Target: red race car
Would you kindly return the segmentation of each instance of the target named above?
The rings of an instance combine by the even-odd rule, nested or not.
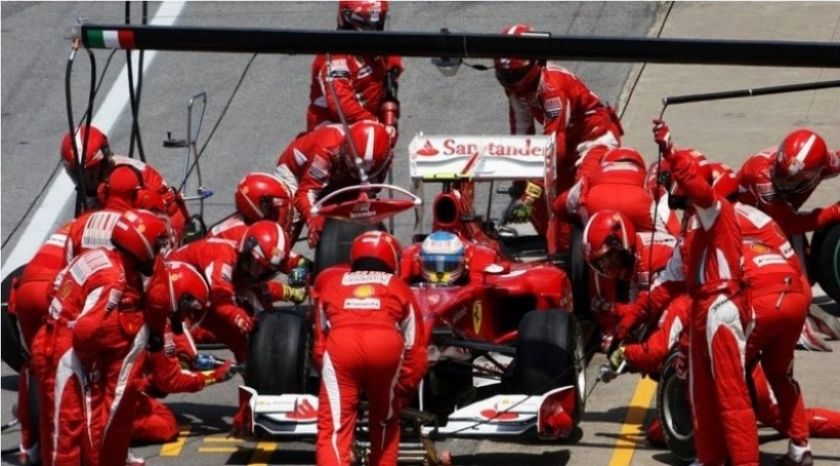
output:
[[[453,232],[473,251],[465,278],[448,286],[435,286],[421,279],[410,269],[424,235],[416,233],[413,244],[403,250],[403,268],[423,311],[429,343],[429,367],[415,404],[425,420],[436,418],[436,427],[427,425],[422,430],[443,436],[480,436],[521,435],[533,430],[544,439],[573,438],[582,414],[585,385],[584,331],[573,314],[572,287],[566,272],[546,257],[544,239],[505,227],[490,219],[495,182],[544,178],[553,149],[553,138],[540,136],[419,136],[415,137],[409,147],[413,188],[422,197],[422,185],[432,182],[443,185],[432,204],[432,229]],[[247,371],[266,375],[239,392],[250,408],[251,431],[287,436],[309,436],[315,434],[318,398],[313,394],[318,382],[308,363],[311,320],[304,309],[275,311],[263,314],[253,341]],[[490,181],[486,218],[476,214],[473,207],[483,181]],[[325,215],[349,219],[352,207],[322,210]],[[386,212],[386,200],[372,209]]]

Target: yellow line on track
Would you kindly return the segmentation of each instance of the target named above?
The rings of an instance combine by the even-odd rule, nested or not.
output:
[[[636,447],[640,445],[644,442],[644,436],[640,432],[639,428],[642,424],[647,410],[650,404],[656,389],[656,383],[648,378],[642,378],[637,384],[629,406],[625,420],[620,430],[609,464],[609,466],[629,466],[632,461]]]
[[[168,457],[179,456],[187,440],[187,436],[190,431],[190,425],[183,425],[179,427],[179,436],[172,442],[161,445],[160,456]]]
[[[258,442],[251,458],[248,464],[252,466],[267,466],[272,455],[278,448],[278,442]]]
[[[209,436],[204,438],[204,443],[242,443],[245,441],[242,439],[224,436]]]
[[[199,453],[234,453],[240,450],[236,447],[200,447],[198,450]]]

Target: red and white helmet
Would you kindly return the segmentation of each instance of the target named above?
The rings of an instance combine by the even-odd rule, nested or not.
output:
[[[352,243],[350,253],[350,260],[353,270],[369,270],[386,271],[394,274],[398,273],[400,253],[402,248],[398,240],[392,235],[386,232],[378,231],[368,231],[357,236]]]
[[[787,135],[778,148],[773,179],[773,184],[779,191],[787,193],[795,193],[811,189],[819,183],[821,174],[830,155],[824,139],[810,129],[800,128]]]
[[[374,180],[387,171],[390,166],[393,156],[390,136],[384,125],[375,121],[363,120],[350,125],[349,136],[346,140],[354,145],[356,155],[362,160],[362,166],[369,179]]]
[[[615,211],[599,211],[590,218],[583,232],[583,248],[584,258],[591,267],[599,274],[606,277],[614,277],[623,270],[633,266],[636,237],[635,229],[631,221],[624,215]]]
[[[147,210],[135,209],[124,212],[118,220],[113,230],[111,240],[117,249],[132,256],[140,263],[150,266],[158,254],[171,248],[174,243],[172,229],[167,218]]]
[[[284,229],[278,223],[268,220],[260,220],[249,226],[239,243],[240,258],[237,266],[243,271],[254,281],[261,281],[267,279],[278,272],[287,256],[291,245]]]
[[[601,166],[605,165],[609,163],[622,162],[629,162],[634,164],[643,170],[645,169],[645,163],[643,158],[637,150],[627,147],[619,147],[611,149],[605,154],[601,160]]]
[[[74,143],[81,157],[86,133],[88,138],[87,149],[83,155],[84,167],[86,169],[93,167],[101,163],[110,157],[111,153],[107,137],[100,130],[95,127],[81,126],[74,136],[67,132],[63,137],[60,150],[63,162],[68,169],[73,171],[76,167],[76,159],[73,148]]]
[[[260,172],[252,172],[245,175],[239,183],[235,193],[235,204],[238,213],[242,215],[247,224],[262,220],[273,220],[287,227],[291,222],[293,213],[292,204],[292,196],[284,183],[274,175]]]
[[[338,7],[337,23],[339,31],[340,30],[382,31],[385,25],[389,6],[387,1],[379,0],[340,0]]]
[[[109,160],[112,155],[107,138],[100,130],[95,127],[81,126],[74,135],[67,133],[63,136],[60,149],[63,165],[67,173],[75,183],[79,184],[76,158],[73,148],[75,146],[83,162],[82,173],[84,186],[88,195],[95,195],[97,187],[104,180],[110,166]],[[85,135],[88,137],[87,150],[82,154]]]
[[[541,67],[538,60],[517,58],[495,58],[494,63],[496,78],[503,87],[519,92],[527,90],[534,84],[540,73]],[[501,31],[503,35],[523,36],[534,32],[533,28],[527,24],[517,24],[506,27]]]

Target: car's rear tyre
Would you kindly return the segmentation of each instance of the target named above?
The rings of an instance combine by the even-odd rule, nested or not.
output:
[[[672,455],[683,463],[691,463],[697,457],[694,445],[693,420],[688,393],[688,381],[681,378],[677,375],[676,362],[680,355],[676,351],[671,353],[664,364],[657,388],[656,399],[656,413],[662,424],[665,440]]]
[[[287,393],[305,393],[307,389],[307,381],[309,365],[309,351],[311,347],[311,323],[307,320],[304,308],[282,308],[265,311],[260,314],[254,331],[251,335],[249,352],[246,371],[246,384],[261,394],[277,395]]]
[[[834,301],[840,303],[840,223],[834,223],[817,230],[812,237],[811,252],[809,259],[809,270],[811,276]]]
[[[575,225],[572,229],[571,240],[569,254],[569,278],[571,282],[573,291],[573,302],[574,314],[579,319],[589,319],[591,316],[591,300],[589,290],[589,272],[583,254],[583,233],[580,227]]]
[[[560,310],[539,310],[526,313],[520,323],[513,377],[516,393],[531,395],[540,395],[554,388],[570,385],[576,386],[577,398],[574,421],[578,423],[584,409],[583,396],[585,389],[585,373],[581,330],[575,317],[570,313]]]
[[[315,251],[315,274],[331,266],[349,261],[349,257],[350,247],[354,239],[360,234],[367,231],[376,230],[384,230],[383,226],[369,225],[337,220],[327,218]]]
[[[0,319],[0,332],[2,340],[0,342],[0,349],[3,363],[4,362],[16,372],[19,372],[21,366],[27,357],[22,341],[18,326],[16,317],[8,313],[8,304],[3,304]],[[12,284],[13,280],[22,274],[25,265],[21,265],[7,276],[0,285],[0,299],[2,299],[2,303],[8,303],[11,292]]]

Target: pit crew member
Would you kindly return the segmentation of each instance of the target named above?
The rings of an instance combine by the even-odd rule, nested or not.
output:
[[[396,95],[399,75],[403,72],[403,64],[400,56],[380,56],[339,54],[317,55],[311,66],[310,102],[307,112],[307,131],[311,131],[320,125],[341,122],[340,111],[348,125],[363,120],[378,121],[385,125],[394,145],[398,134],[399,103]],[[337,29],[345,31],[381,31],[385,27],[389,6],[388,2],[383,0],[340,0],[338,6]]]
[[[350,465],[352,458],[352,443],[356,424],[360,391],[366,392],[370,408],[369,427],[371,443],[370,464],[376,466],[396,464],[400,437],[399,410],[410,399],[425,374],[426,360],[426,338],[421,316],[412,291],[398,276],[400,245],[394,237],[384,232],[367,232],[358,236],[351,245],[349,270],[346,266],[333,267],[319,274],[315,284],[316,308],[316,331],[312,359],[321,372],[316,457],[318,466]]]
[[[575,166],[583,161],[589,151],[596,147],[603,146],[610,148],[618,147],[623,130],[614,111],[589,89],[583,81],[557,63],[511,57],[498,59],[494,62],[497,80],[504,88],[509,104],[511,134],[535,134],[535,121],[543,125],[543,134],[548,135],[554,134],[556,139],[556,155],[555,164],[557,176],[555,189],[557,194],[564,192],[573,186]],[[547,207],[542,200],[544,187],[539,181],[534,180],[521,187],[510,220],[518,223],[531,219],[538,231],[543,235],[547,230]],[[501,34],[516,36],[526,36],[535,32],[528,24],[517,24],[505,28]],[[562,226],[557,234],[561,250],[568,246],[568,226]]]
[[[371,183],[383,182],[392,161],[392,152],[389,137],[385,127],[380,123],[368,121],[361,121],[349,126],[349,136],[341,125],[328,125],[320,127],[295,139],[280,155],[277,164],[276,174],[294,194],[294,205],[302,219],[307,222],[309,233],[309,246],[314,247],[320,237],[325,217],[311,215],[311,208],[318,199],[338,189],[360,183],[358,168],[363,169]],[[353,154],[360,160],[357,168]]]
[[[788,134],[778,147],[767,148],[747,160],[738,172],[739,186],[739,202],[754,206],[765,212],[779,224],[787,236],[815,230],[824,225],[840,221],[840,203],[834,203],[824,208],[807,211],[798,211],[822,181],[837,176],[840,172],[840,155],[829,151],[823,138],[811,130],[800,128]]]
[[[81,126],[75,134],[66,133],[62,140],[60,151],[65,170],[77,186],[79,185],[77,165],[73,145],[83,161],[81,173],[88,206],[97,205],[97,191],[99,184],[106,180],[108,173],[115,167],[121,165],[130,165],[142,173],[143,184],[146,189],[157,194],[163,202],[165,210],[179,239],[182,237],[189,215],[182,197],[176,190],[168,186],[159,171],[150,165],[129,157],[113,154],[106,135],[95,127]],[[86,151],[82,154],[85,134],[88,138]]]

